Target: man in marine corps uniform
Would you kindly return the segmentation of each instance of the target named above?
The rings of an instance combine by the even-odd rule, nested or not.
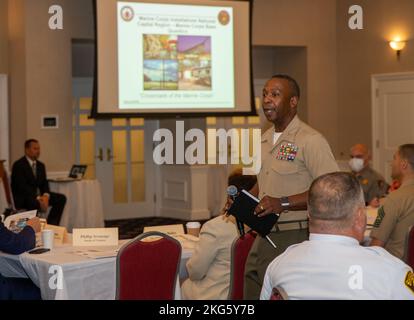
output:
[[[414,224],[414,144],[407,144],[399,147],[393,158],[392,165],[392,178],[401,181],[401,187],[397,190],[392,192],[385,198],[383,206],[378,211],[378,215],[371,233],[372,240],[370,245],[383,247],[389,252],[398,258],[403,259],[406,252],[405,244],[408,231]]]
[[[349,162],[349,166],[351,167],[353,173],[358,179],[362,187],[364,192],[364,196],[366,204],[375,207],[379,207],[379,199],[385,196],[389,187],[382,176],[370,167],[369,162],[371,160],[371,156],[369,151],[366,145],[362,144],[356,144],[351,148],[350,153],[351,158]]]
[[[276,249],[261,237],[257,237],[246,262],[244,295],[246,299],[258,299],[267,267],[270,262],[292,244],[300,243],[308,238],[307,221],[307,193],[312,181],[321,175],[339,170],[328,143],[321,134],[300,120],[297,115],[297,108],[300,96],[300,88],[294,79],[286,75],[275,75],[266,84],[263,90],[263,108],[266,118],[273,123],[273,127],[263,134],[261,143],[262,161],[261,169],[258,175],[258,182],[251,191],[261,199],[254,212],[260,216],[271,214],[281,214],[280,218],[274,229],[269,236],[276,245]]]

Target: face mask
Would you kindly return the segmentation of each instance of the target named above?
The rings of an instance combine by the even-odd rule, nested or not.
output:
[[[364,161],[363,159],[355,158],[351,158],[349,162],[349,166],[351,167],[352,171],[357,172],[357,173],[361,171],[364,167]]]

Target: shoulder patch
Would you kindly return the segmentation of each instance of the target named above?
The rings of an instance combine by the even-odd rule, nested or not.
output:
[[[407,288],[414,294],[414,275],[412,271],[408,271],[406,275],[405,280],[404,282]]]
[[[385,215],[385,212],[382,206],[378,209],[378,212],[377,217],[373,225],[374,228],[379,228],[383,219]]]

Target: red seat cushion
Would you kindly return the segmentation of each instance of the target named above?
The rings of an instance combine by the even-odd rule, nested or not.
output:
[[[242,300],[243,298],[244,277],[245,265],[247,258],[256,236],[256,234],[251,233],[247,233],[244,237],[240,237],[233,243],[232,250],[231,269],[232,267],[231,275],[229,299],[234,300]]]
[[[176,240],[169,238],[162,238],[158,240],[150,242],[139,241],[139,237],[120,250],[118,257],[118,284],[118,298],[122,300],[146,300],[153,299],[170,300],[174,299],[174,293],[179,267],[181,256],[181,246]]]

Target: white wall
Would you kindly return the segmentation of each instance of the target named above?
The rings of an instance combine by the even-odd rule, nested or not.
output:
[[[0,0],[0,74],[4,73],[7,74],[8,72],[8,20],[9,22],[8,15],[8,0]]]
[[[307,122],[316,129],[325,135],[333,150],[337,156],[339,135],[338,127],[337,74],[337,1],[331,0],[254,0],[253,15],[253,45],[301,47],[306,47],[307,63]],[[347,16],[347,10],[341,14]]]
[[[11,107],[12,141],[12,161],[22,156],[24,141],[29,138],[35,138],[40,141],[42,150],[41,158],[48,166],[48,170],[53,171],[67,170],[73,162],[72,117],[72,74],[71,51],[72,39],[90,39],[94,38],[92,0],[11,0],[9,17],[12,27],[10,31],[10,62],[12,77]],[[64,15],[64,30],[49,30],[48,23],[50,16],[48,12],[49,7],[54,4],[62,6]],[[57,114],[59,118],[59,130],[41,130],[41,115]]]

